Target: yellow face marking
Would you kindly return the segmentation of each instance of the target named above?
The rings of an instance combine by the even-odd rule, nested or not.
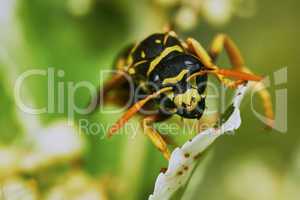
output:
[[[187,105],[186,106],[187,111],[191,111],[195,109],[196,108],[198,103],[201,99],[201,97],[198,92],[197,89],[195,89],[191,88],[193,89],[188,89],[185,93],[175,96],[174,101],[175,105],[178,107],[183,107],[183,104]]]
[[[150,74],[161,60],[170,53],[170,52],[175,51],[183,52],[183,49],[179,46],[176,45],[176,46],[169,47],[165,49],[164,50],[160,55],[151,62],[147,72],[148,77]]]
[[[161,42],[161,40],[157,39],[156,38],[155,43],[160,44]]]
[[[188,73],[188,70],[185,69],[183,70],[176,76],[164,79],[163,83],[162,83],[163,85],[168,84],[174,84],[180,81],[184,76],[184,75]]]
[[[143,50],[141,53],[141,57],[144,59],[146,56],[145,52]]]

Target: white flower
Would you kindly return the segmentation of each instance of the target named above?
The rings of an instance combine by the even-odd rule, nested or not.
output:
[[[32,172],[42,167],[46,167],[55,164],[59,162],[69,162],[77,159],[81,156],[83,152],[85,147],[85,143],[84,138],[80,135],[79,130],[67,124],[67,122],[56,122],[48,127],[35,131],[38,133],[32,135],[29,142],[30,146],[27,145],[23,146],[21,145],[17,147],[8,146],[4,146],[0,147],[0,177],[6,177],[10,175],[15,174],[19,172]]]
[[[105,200],[107,199],[102,189],[101,185],[94,180],[89,177],[88,175],[81,171],[71,171],[68,175],[62,178],[60,183],[59,183],[52,188],[46,196],[45,200],[100,200]]]
[[[19,150],[15,148],[10,147],[6,147],[2,146],[4,147],[0,147],[0,178],[2,177],[6,177],[12,174],[16,173],[16,172],[18,169],[18,165],[19,161],[21,158],[21,154]]]
[[[203,15],[207,20],[209,22],[215,25],[222,25],[226,23],[231,19],[234,9],[233,5],[232,0],[204,0],[202,6],[201,10]]]
[[[45,156],[49,158],[55,158],[70,157],[78,155],[82,151],[83,145],[83,141],[78,131],[66,123],[62,122],[59,122],[54,124],[49,127],[42,129],[35,139],[36,148],[35,150]]]
[[[184,30],[189,30],[196,26],[197,22],[197,17],[198,19],[197,12],[195,10],[189,7],[181,7],[176,14],[175,18],[175,22],[177,26]]]
[[[54,164],[60,161],[70,161],[75,160],[80,157],[83,152],[85,145],[84,139],[76,128],[67,124],[67,122],[56,122],[48,127],[40,129],[34,136],[32,143],[32,147],[30,151],[24,152],[21,162],[21,168],[26,171],[33,171],[40,167],[44,167],[49,165]]]
[[[19,178],[15,178],[11,177],[10,179],[7,179],[2,182],[1,185],[0,196],[2,200],[2,198],[5,200],[36,200],[38,199],[37,190],[35,183],[31,181],[25,181]]]

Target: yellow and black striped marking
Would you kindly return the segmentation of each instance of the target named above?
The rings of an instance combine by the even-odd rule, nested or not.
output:
[[[141,42],[133,47],[127,60],[130,66],[128,70],[130,74],[134,74],[139,73],[139,76],[144,76],[145,80],[153,70],[159,63],[163,59],[171,53],[175,51],[184,52],[184,48],[182,46],[180,41],[176,38],[174,34],[164,33],[159,34],[155,34],[151,35]],[[135,68],[134,70],[131,68]],[[135,73],[132,72],[135,71]]]

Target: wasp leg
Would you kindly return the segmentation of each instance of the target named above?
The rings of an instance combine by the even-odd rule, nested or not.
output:
[[[211,57],[212,57],[213,61],[215,61],[222,51],[224,49],[225,49],[234,70],[235,70],[252,74],[252,73],[250,69],[246,67],[244,60],[241,54],[239,49],[232,39],[228,36],[224,34],[220,34],[215,37],[213,41],[209,52]],[[268,126],[273,127],[273,123],[274,115],[272,106],[273,107],[270,93],[267,90],[262,82],[258,82],[256,86],[260,88],[264,88],[259,91],[259,94],[263,103],[263,105],[266,117],[269,119]]]
[[[145,117],[142,121],[142,126],[145,132],[145,134],[149,137],[152,142],[158,149],[162,153],[165,158],[165,159],[169,160],[171,154],[166,142],[161,134],[152,126],[154,122],[162,121],[166,119],[164,116],[158,115],[150,115],[152,116]]]
[[[199,59],[206,68],[212,70],[217,70],[219,69],[215,64],[214,66],[213,60],[211,57],[202,45],[196,40],[192,38],[188,38],[186,41],[187,50],[199,58]],[[217,73],[213,74],[216,76],[221,83],[227,87],[232,88],[234,88],[241,84],[245,82],[246,81],[238,80],[235,81],[227,79],[222,75]]]
[[[236,70],[241,70],[245,67],[245,63],[243,58],[237,46],[227,35],[223,34],[218,34],[213,40],[212,44],[210,48],[209,53],[214,62],[223,50],[225,48],[226,51],[232,65],[232,68]]]
[[[93,97],[88,106],[89,109],[91,109],[91,111],[95,111],[97,107],[99,107],[103,101],[104,101],[108,99],[108,95],[111,90],[120,86],[121,85],[126,84],[127,80],[125,74],[122,72],[121,72],[114,75],[105,83],[103,87],[98,90],[97,95],[98,96]]]
[[[211,69],[216,69],[216,65],[215,67],[210,56],[202,45],[196,40],[192,38],[188,38],[186,41],[186,47],[188,51],[189,51],[197,57],[198,57],[201,62],[206,68]]]
[[[114,69],[118,72],[110,78],[104,85],[103,87],[98,90],[97,96],[93,97],[93,98],[89,104],[88,107],[91,111],[95,111],[96,109],[102,102],[107,101],[117,104],[122,106],[126,104],[128,99],[129,99],[129,94],[124,94],[128,89],[128,93],[129,93],[130,86],[129,79],[126,79],[128,65],[127,61],[131,51],[134,48],[135,44],[130,44],[120,51],[120,52],[116,58],[113,63]],[[120,92],[116,90],[117,95],[116,93],[117,98],[115,97],[109,97],[108,93],[112,90],[114,89],[118,89],[121,88]]]
[[[132,100],[130,98],[130,92],[129,88],[128,91],[126,86],[125,84],[121,86],[123,89],[126,88],[126,90],[122,91],[118,90],[119,86],[117,89],[116,87],[114,91],[112,94],[106,95],[103,99],[104,104],[106,102],[113,104],[113,105],[121,107],[126,106],[128,107],[129,106],[132,104]]]

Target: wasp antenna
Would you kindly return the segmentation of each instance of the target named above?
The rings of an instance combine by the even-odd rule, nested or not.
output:
[[[217,69],[219,68],[212,70],[203,70],[195,73],[188,77],[187,80],[188,81],[198,76],[201,76],[205,74],[210,73],[221,75],[225,77],[235,78],[236,79],[246,81],[262,81],[264,78],[261,76],[256,75],[244,72],[234,70],[222,69]]]
[[[214,70],[211,72],[222,75],[226,77],[229,77],[241,80],[250,81],[262,81],[264,78],[261,76],[256,75],[244,72],[234,70],[222,69],[216,69],[218,70]]]
[[[199,71],[195,73],[188,77],[187,76],[187,81],[189,81],[194,78],[198,76],[201,76],[206,74],[210,72],[207,70],[202,70],[200,71]]]
[[[133,116],[135,114],[150,100],[157,97],[161,94],[165,92],[169,91],[173,89],[172,87],[166,87],[148,96],[144,99],[141,100],[136,103],[131,107],[129,109],[112,127],[108,130],[108,137],[109,137],[113,136],[115,132],[124,126]]]

